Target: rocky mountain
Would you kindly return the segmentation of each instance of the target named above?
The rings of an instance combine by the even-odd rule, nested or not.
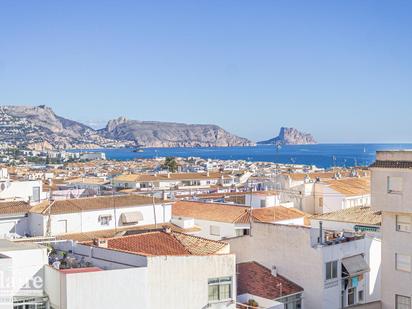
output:
[[[301,132],[294,128],[291,128],[281,127],[279,134],[277,137],[267,140],[258,142],[257,144],[264,144],[285,145],[308,144],[315,144],[317,143],[313,136],[310,134]]]
[[[249,146],[254,144],[250,140],[233,135],[218,126],[214,125],[189,124],[151,121],[145,121],[129,120],[123,116],[116,119],[109,121],[106,127],[98,131],[104,136],[111,139],[133,141],[139,146],[150,147],[198,147],[221,146]]]
[[[39,106],[0,106],[0,142],[7,143],[11,145],[19,145],[26,146],[27,148],[40,150],[45,149],[86,148],[95,148],[101,146],[102,144],[114,142],[101,136],[93,129],[83,124],[56,115],[51,108],[43,105]]]
[[[61,117],[55,114],[51,108],[43,106],[0,106],[0,143],[7,146],[19,146],[37,150],[52,149],[79,148],[121,147],[132,146],[155,147],[183,147],[206,146],[244,146],[253,144],[249,140],[232,135],[221,128],[213,125],[197,125],[129,120],[123,117],[110,121],[104,129],[97,130],[78,122]]]

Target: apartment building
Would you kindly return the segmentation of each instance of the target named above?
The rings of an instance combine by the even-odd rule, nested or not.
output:
[[[378,151],[376,154],[376,161],[370,166],[371,172],[371,184],[372,208],[376,211],[382,211],[382,226],[381,228],[382,238],[382,309],[394,308],[399,309],[406,309],[411,308],[412,290],[412,192],[412,151],[408,150],[400,150],[398,151]]]
[[[379,248],[374,247],[372,241],[363,234],[346,233],[302,226],[285,225],[273,223],[252,222],[251,235],[233,238],[227,240],[231,247],[231,252],[235,253],[238,263],[250,262],[254,261],[288,279],[303,288],[301,308],[310,309],[336,309],[379,301],[380,297],[380,266],[375,256],[380,254]]]

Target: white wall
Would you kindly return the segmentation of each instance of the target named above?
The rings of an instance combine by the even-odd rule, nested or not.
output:
[[[49,295],[52,307],[58,309],[73,309],[96,308],[102,309],[125,308],[150,308],[147,299],[148,294],[147,285],[147,268],[132,268],[91,272],[69,274],[65,274],[47,265],[45,270],[47,279],[46,283],[46,293]]]
[[[148,268],[149,300],[150,308],[175,308],[196,309],[205,308],[208,304],[208,279],[231,276],[233,284],[232,298],[236,301],[236,263],[234,254],[226,255],[194,256],[168,256],[148,257]],[[234,303],[225,302],[214,304],[207,308],[232,309],[236,308]]]
[[[201,220],[195,218],[195,225],[201,228],[201,231],[197,232],[196,235],[202,237],[213,240],[221,240],[225,238],[231,238],[236,236],[236,229],[249,229],[249,224],[239,224],[222,222],[216,221]],[[219,235],[213,235],[209,232],[211,232],[211,226],[219,227]]]
[[[51,215],[51,235],[57,235],[67,233],[74,233],[87,232],[101,230],[113,229],[117,227],[123,226],[120,218],[122,213],[136,212],[137,211],[142,213],[144,219],[136,224],[126,226],[135,226],[150,225],[155,223],[153,207],[152,205],[147,205],[145,206],[125,207],[121,208],[86,211],[76,213],[60,214]],[[46,233],[46,229],[48,218],[48,214],[40,215],[41,214],[30,213],[30,231],[31,235],[42,236]],[[157,204],[155,207],[156,219],[157,223],[163,223],[170,222],[171,218],[171,204]],[[102,225],[99,219],[99,215],[111,215],[112,217],[108,225]],[[65,232],[61,229],[62,221],[67,220],[67,231]]]
[[[33,199],[33,187],[40,187],[40,199],[46,198],[46,193],[42,192],[42,181],[10,181],[4,190],[0,192],[0,199],[9,200],[23,200],[27,202]]]
[[[12,234],[17,234],[21,236],[23,236],[30,231],[29,225],[28,218],[24,216],[10,216],[6,217],[0,217],[0,238],[6,238],[6,237],[11,235]]]
[[[240,303],[244,304],[248,302],[251,299],[255,300],[258,304],[259,308],[272,309],[284,309],[284,304],[277,301],[275,301],[264,298],[254,295],[246,293],[245,294],[239,295],[237,297],[237,302]]]
[[[245,204],[246,206],[250,206],[254,208],[261,208],[262,202],[263,200],[263,207],[271,207],[278,206],[280,203],[280,199],[278,195],[271,195],[259,194],[259,192],[255,192],[257,193],[247,194],[245,196]]]
[[[252,237],[248,236],[240,237],[228,240],[231,247],[231,252],[235,253],[237,258],[237,263],[255,261],[270,269],[275,265],[279,274],[296,283],[304,288],[303,299],[303,308],[309,308],[318,309],[322,308],[323,288],[323,266],[322,255],[320,251],[315,249],[310,246],[310,229],[302,226],[292,226],[276,224],[266,224],[256,223],[252,225]]]
[[[47,252],[46,248],[30,244],[25,248],[25,244],[19,244],[15,250],[8,249],[3,252],[0,247],[0,253],[9,257],[12,259],[12,269],[13,277],[15,281],[15,285],[13,289],[13,295],[34,295],[41,296],[43,293],[43,289],[34,289],[32,284],[30,283],[34,277],[38,277],[44,282],[43,266],[48,263]],[[25,284],[28,284],[26,289]]]

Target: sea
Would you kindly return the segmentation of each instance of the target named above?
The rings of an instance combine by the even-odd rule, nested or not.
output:
[[[314,145],[286,145],[280,148],[269,145],[262,145],[247,147],[206,147],[184,148],[142,148],[140,152],[136,152],[134,148],[103,149],[85,150],[83,151],[104,152],[107,159],[118,160],[132,160],[138,158],[179,157],[198,157],[206,159],[239,160],[277,162],[275,163],[313,165],[323,168],[329,168],[335,166],[347,167],[358,166],[369,166],[375,159],[376,150],[412,149],[412,144],[316,144]]]

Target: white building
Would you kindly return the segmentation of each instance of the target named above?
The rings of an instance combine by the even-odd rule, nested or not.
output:
[[[407,150],[403,151],[378,151],[376,155],[376,161],[371,166],[371,184],[372,206],[375,211],[382,211],[382,226],[381,230],[382,236],[382,308],[387,309],[391,308],[404,309],[411,308],[412,288],[412,184],[412,151]]]
[[[255,208],[259,208],[270,207],[279,206],[280,204],[280,194],[274,191],[253,191],[255,192],[251,192],[245,193],[245,205],[248,206]]]
[[[225,187],[233,187],[245,184],[251,175],[250,173],[243,173],[233,174],[214,172],[208,172],[204,173],[167,173],[145,174],[128,174],[115,177],[112,182],[114,187],[121,189],[127,188],[145,190],[165,190],[196,189],[209,188],[218,185]]]
[[[295,209],[290,209],[282,206],[253,209],[242,205],[225,204],[217,203],[208,203],[192,201],[178,201],[173,204],[172,214],[173,216],[171,222],[183,228],[189,228],[188,224],[192,224],[201,229],[196,235],[210,239],[217,240],[245,235],[249,235],[251,221],[268,222],[277,222],[281,224],[290,224],[303,225],[306,217],[304,213]]]
[[[20,201],[15,201],[13,202],[0,202],[0,238],[9,238],[20,237],[30,233],[29,227],[28,214],[31,207],[28,203]]]
[[[49,307],[47,307],[48,300],[47,296],[44,292],[44,276],[43,267],[48,263],[47,248],[33,243],[17,243],[0,238],[0,308],[5,309],[22,308],[45,309]]]
[[[370,239],[348,233],[341,237],[329,231],[322,231],[322,237],[319,229],[299,226],[263,223],[252,223],[251,236],[239,237],[227,240],[231,246],[231,251],[236,254],[238,263],[256,261],[267,268],[276,270],[277,273],[291,280],[303,288],[303,309],[336,309],[353,305],[374,302],[380,299],[379,265],[373,257],[380,254],[380,247],[374,247]]]
[[[200,309],[198,308],[236,309],[236,271],[235,256],[229,253],[229,244],[212,241],[179,233],[166,232],[153,232],[123,237],[96,240],[95,246],[69,242],[58,242],[54,246],[58,251],[71,252],[65,260],[60,262],[60,266],[71,267],[79,267],[66,270],[45,266],[45,291],[49,297],[53,309],[97,308],[101,309],[124,308],[148,309],[171,308]],[[83,268],[87,265],[92,268]]]
[[[280,198],[281,202],[293,202],[294,207],[310,214],[319,214],[357,206],[370,206],[370,180],[367,172],[363,171],[353,171],[351,172],[331,172],[303,174],[299,173],[281,174],[276,177],[276,188],[280,193]]]
[[[42,191],[42,181],[39,180],[35,181],[13,181],[9,179],[6,169],[2,169],[2,176],[4,176],[0,178],[0,200],[9,201],[14,201],[12,200],[20,201],[24,201],[32,203],[37,203],[47,198],[47,193]]]
[[[106,160],[106,156],[104,152],[84,152],[79,154],[81,155],[79,156],[80,160],[90,161],[93,160]]]
[[[368,206],[366,207],[352,207],[337,211],[316,215],[310,217],[311,226],[315,228],[319,228],[319,223],[322,222],[323,228],[331,230],[346,232],[355,232],[359,231],[363,232],[367,232],[369,236],[375,237],[380,240],[381,236],[381,228],[382,216],[380,211],[376,211]]]
[[[29,217],[30,225],[30,236],[41,236],[58,235],[68,233],[80,233],[93,231],[114,229],[120,227],[142,226],[145,225],[166,223],[170,221],[171,217],[171,204],[165,201],[148,197],[137,195],[117,195],[111,196],[72,199],[64,200],[56,200],[50,203],[47,201],[33,207],[30,211]]]

